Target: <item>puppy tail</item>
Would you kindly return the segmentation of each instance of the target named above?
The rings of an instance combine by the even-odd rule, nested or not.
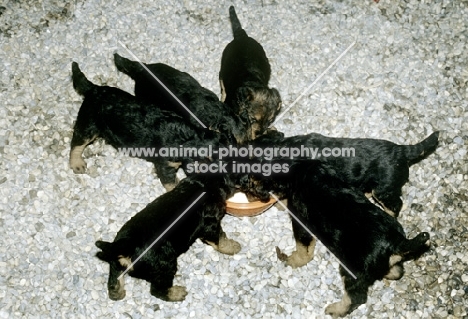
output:
[[[229,11],[230,19],[232,27],[233,34],[234,38],[247,37],[247,33],[245,31],[242,27],[240,22],[235,11],[234,6],[230,6]]]
[[[436,131],[428,137],[422,141],[414,145],[409,145],[405,146],[406,150],[406,157],[410,166],[422,160],[435,151],[438,145],[439,141],[439,131]]]
[[[429,249],[430,245],[430,234],[426,232],[422,232],[412,239],[406,239],[399,245],[397,255],[401,256],[403,261],[415,259],[420,256]]]
[[[135,80],[138,75],[141,71],[142,73],[143,68],[140,63],[128,59],[123,57],[116,53],[114,53],[114,63],[117,69],[121,72],[126,74]]]
[[[93,89],[95,85],[86,78],[86,77],[80,69],[77,62],[72,62],[72,76],[73,86],[77,93],[84,96],[88,92]]]

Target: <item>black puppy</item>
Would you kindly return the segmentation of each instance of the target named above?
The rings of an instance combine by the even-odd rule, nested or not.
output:
[[[263,134],[273,122],[280,111],[281,105],[281,98],[279,92],[274,88],[269,88],[268,83],[270,79],[271,69],[268,59],[262,46],[254,39],[248,36],[239,21],[233,6],[229,8],[230,18],[233,32],[234,40],[229,43],[224,50],[222,56],[219,78],[221,89],[222,101],[224,101],[238,113],[247,110],[254,130],[259,135]]]
[[[408,240],[400,223],[376,206],[369,202],[360,190],[349,185],[341,180],[341,174],[328,164],[312,160],[297,162],[291,165],[288,174],[279,174],[273,177],[251,176],[251,183],[243,186],[243,190],[265,201],[271,196],[268,191],[272,191],[280,197],[288,199],[288,210],[301,221],[302,225],[294,219],[292,223],[297,249],[291,256],[287,256],[277,249],[279,258],[294,267],[303,265],[312,259],[315,240],[309,233],[313,233],[353,274],[356,278],[340,265],[340,273],[343,278],[345,292],[341,301],[328,306],[324,312],[335,317],[344,316],[366,302],[368,288],[376,281],[384,278],[394,280],[400,279],[404,273],[403,262],[416,258],[429,248],[429,234],[425,232],[419,233],[415,238]]]
[[[86,164],[82,157],[85,147],[99,137],[103,138],[106,142],[116,148],[150,148],[154,150],[163,147],[168,148],[172,147],[177,148],[181,145],[188,147],[207,147],[211,144],[216,147],[220,139],[220,134],[213,131],[196,127],[187,122],[181,117],[171,112],[162,110],[153,104],[138,99],[128,93],[117,88],[105,86],[98,86],[89,81],[79,69],[78,64],[74,62],[72,66],[72,72],[73,86],[78,93],[84,96],[84,100],[80,108],[74,128],[73,137],[71,141],[70,166],[75,173],[84,173],[86,169]],[[180,153],[170,157],[147,156],[149,155],[142,153],[138,156],[154,163],[156,171],[164,187],[168,190],[172,189],[176,184],[176,172],[179,166],[191,162],[194,158],[183,157]]]
[[[255,140],[253,145],[257,147],[281,148],[296,149],[303,152],[296,158],[314,158],[313,151],[318,151],[315,157],[318,161],[326,162],[333,166],[343,180],[364,192],[368,197],[372,197],[392,216],[397,217],[402,207],[401,192],[402,187],[408,180],[410,166],[420,161],[435,151],[438,144],[439,132],[435,132],[422,141],[414,145],[400,145],[384,140],[360,138],[334,138],[315,133],[284,138],[284,134],[277,131],[271,131]],[[332,149],[339,150],[340,156],[331,156]]]
[[[118,232],[113,242],[97,241],[96,246],[102,250],[95,255],[99,258],[109,263],[110,267],[108,283],[108,292],[111,300],[122,300],[125,296],[123,273],[130,265],[129,275],[133,277],[143,279],[151,283],[151,295],[166,301],[182,301],[187,294],[185,287],[173,286],[173,280],[177,270],[177,258],[183,253],[199,238],[224,254],[232,255],[240,251],[240,245],[233,240],[227,238],[221,227],[221,220],[225,214],[225,201],[234,194],[234,185],[227,175],[211,174],[209,175],[195,175],[185,178],[171,191],[163,194],[130,219]],[[207,192],[199,200],[194,202],[203,192]],[[164,234],[163,238],[155,240]],[[191,208],[183,212],[193,204]],[[173,223],[172,227],[168,228]]]
[[[225,137],[224,144],[240,144],[256,138],[250,124],[248,114],[245,112],[237,114],[225,104],[221,102],[213,92],[201,86],[198,81],[189,74],[178,70],[162,63],[144,64],[151,74],[138,62],[124,58],[117,54],[114,54],[114,62],[118,70],[130,76],[135,82],[135,95],[151,103],[154,103],[163,108],[175,112],[183,117],[195,126],[202,127],[198,120],[199,120],[211,130],[219,132]],[[172,93],[183,103],[183,107],[171,94]],[[184,106],[188,108],[196,117],[196,118],[191,115]],[[155,80],[153,75],[157,77],[164,85]],[[167,89],[171,90],[170,94]]]

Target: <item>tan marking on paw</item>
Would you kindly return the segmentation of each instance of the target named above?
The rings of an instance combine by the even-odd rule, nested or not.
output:
[[[168,289],[168,292],[167,297],[169,301],[183,301],[188,293],[185,287],[181,286],[173,286]]]
[[[220,101],[223,102],[225,101],[226,97],[226,95],[224,83],[222,79],[219,80],[221,91],[221,97]]]
[[[218,246],[218,251],[224,254],[231,255],[233,255],[237,253],[241,250],[241,245],[237,242],[231,239],[226,239],[222,241],[221,240]]]
[[[400,262],[403,258],[402,256],[398,255],[391,255],[389,259],[389,266],[392,267],[397,263]]]
[[[344,317],[348,312],[350,308],[351,304],[351,300],[346,292],[345,292],[341,301],[336,303],[330,304],[330,305],[326,307],[325,312],[326,314],[330,315],[334,318],[340,317]]]
[[[385,279],[392,280],[396,280],[400,279],[403,275],[403,270],[401,266],[397,265],[393,266],[392,266],[389,271],[384,277]]]
[[[82,159],[82,154],[86,146],[87,145],[81,145],[83,146],[78,146],[73,148],[70,152],[69,165],[72,169],[75,174],[84,174],[86,170],[86,162]]]
[[[82,145],[76,146],[70,150],[69,161],[69,165],[75,174],[84,174],[86,170],[86,163],[83,159],[82,156],[83,152],[87,145],[94,141],[95,140],[97,136],[94,136],[93,138],[86,140],[84,144]]]
[[[233,255],[237,253],[241,250],[241,245],[237,242],[231,239],[227,238],[226,234],[223,232],[220,236],[220,238],[217,246],[214,242],[206,241],[206,242],[216,250],[221,253],[229,255]]]
[[[124,276],[122,276],[118,281],[117,285],[116,285],[115,289],[111,290],[108,291],[108,295],[111,300],[122,300],[126,296],[126,292],[124,288]]]
[[[296,242],[296,249],[288,258],[287,256],[286,264],[294,268],[302,267],[303,266],[313,259],[316,242],[315,238],[313,238],[309,245],[310,246],[304,246],[301,242],[297,241]]]

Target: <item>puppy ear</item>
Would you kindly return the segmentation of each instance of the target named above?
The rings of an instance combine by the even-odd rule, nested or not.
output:
[[[240,87],[237,92],[237,98],[239,102],[245,101],[249,101],[249,102],[254,100],[254,91],[249,87]]]

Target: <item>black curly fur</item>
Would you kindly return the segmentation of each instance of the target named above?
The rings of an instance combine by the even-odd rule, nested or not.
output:
[[[336,169],[341,179],[366,193],[370,193],[391,214],[397,217],[402,207],[401,192],[402,187],[408,180],[410,166],[418,162],[434,152],[438,144],[439,132],[435,132],[422,141],[414,145],[400,145],[384,140],[360,138],[335,138],[313,133],[285,138],[283,133],[276,131],[271,131],[256,139],[252,144],[257,147],[274,147],[301,148],[301,146],[308,148],[317,148],[321,150],[325,148],[342,148],[354,149],[354,156],[348,157],[343,156],[337,157],[316,157],[319,161],[328,163]]]
[[[309,161],[299,161],[291,164],[289,174],[280,174],[270,177],[259,175],[250,175],[249,182],[243,181],[242,190],[262,199],[267,199],[269,190],[288,201],[288,209],[358,278],[354,279],[344,268],[340,266],[340,273],[344,278],[344,288],[350,300],[349,305],[345,300],[344,305],[337,310],[332,307],[327,308],[327,313],[336,316],[343,316],[351,312],[361,304],[366,303],[368,287],[389,274],[395,279],[399,279],[403,274],[403,261],[416,258],[428,249],[429,234],[422,232],[411,240],[407,239],[400,223],[369,201],[361,191],[342,181],[340,172],[326,163],[313,160]],[[296,242],[305,247],[309,246],[313,239],[308,231],[293,218],[292,223]],[[398,256],[392,264],[391,256]]]
[[[116,148],[126,147],[141,148],[179,147],[181,145],[188,147],[206,147],[210,144],[217,147],[221,138],[220,134],[210,130],[197,127],[189,123],[180,116],[137,98],[130,94],[114,87],[100,86],[91,83],[79,69],[78,64],[74,62],[72,66],[72,75],[74,87],[78,93],[85,97],[78,113],[71,142],[70,164],[75,173],[85,173],[85,164],[79,150],[94,140],[94,138],[101,137],[109,144]],[[172,162],[179,162],[183,165],[194,160],[194,158],[175,157],[171,158],[153,157],[147,157],[141,156],[154,164],[158,175],[165,188],[171,189],[176,182],[176,173],[177,167],[168,164]]]
[[[224,138],[222,142],[226,145],[231,144],[242,144],[254,138],[248,116],[246,112],[238,114],[233,112],[233,110],[219,100],[217,96],[211,91],[201,86],[198,81],[189,74],[181,71],[162,63],[156,63],[152,64],[144,64],[151,72],[155,76],[205,125],[210,129],[221,133]],[[172,111],[183,117],[195,126],[202,127],[200,123],[144,68],[139,62],[133,61],[120,56],[116,53],[114,56],[114,62],[118,70],[130,76],[135,82],[135,95],[140,98],[155,104],[167,110]]]
[[[281,98],[277,89],[268,87],[271,74],[271,68],[265,52],[262,46],[254,39],[248,36],[241,26],[236,14],[233,5],[229,9],[230,18],[232,26],[234,38],[225,48],[222,55],[219,77],[222,93],[225,94],[225,101],[235,112],[240,113],[244,111],[248,112],[252,124],[252,128],[257,135],[263,134],[273,122],[280,111],[281,105]]]
[[[169,291],[173,284],[174,276],[177,270],[177,257],[187,251],[197,238],[217,244],[224,235],[220,222],[225,214],[225,200],[232,196],[235,190],[234,185],[227,175],[211,174],[207,175],[196,175],[185,178],[171,191],[164,194],[159,197],[134,216],[120,229],[112,243],[101,241],[96,241],[96,246],[102,250],[95,255],[110,264],[108,287],[110,298],[115,300],[122,299],[125,295],[122,282],[116,280],[125,270],[128,265],[124,265],[119,261],[123,258],[129,261],[135,261],[202,193],[206,192],[167,232],[155,245],[136,262],[128,273],[133,277],[143,279],[151,283],[151,295],[167,301],[181,301],[185,295],[172,300]]]

